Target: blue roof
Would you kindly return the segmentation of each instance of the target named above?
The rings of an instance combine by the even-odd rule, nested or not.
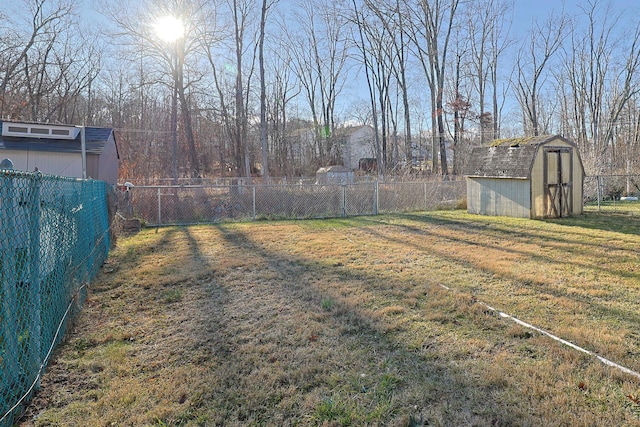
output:
[[[85,137],[86,141],[108,141],[111,136],[113,132],[113,128],[95,127],[85,127]]]
[[[6,136],[0,135],[0,149],[43,151],[52,152],[81,153],[81,137],[79,133],[76,138],[72,140],[68,139],[36,138],[32,136],[20,137]],[[112,128],[100,127],[85,127],[85,137],[86,153],[91,154],[101,154],[106,144],[113,138],[115,143],[115,138]],[[2,121],[0,121],[0,128],[2,125]]]

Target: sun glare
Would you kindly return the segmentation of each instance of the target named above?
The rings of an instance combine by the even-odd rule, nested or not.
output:
[[[167,42],[171,42],[176,40],[180,38],[184,35],[184,27],[183,22],[179,19],[173,16],[163,16],[157,20],[154,26],[155,33],[163,40]]]

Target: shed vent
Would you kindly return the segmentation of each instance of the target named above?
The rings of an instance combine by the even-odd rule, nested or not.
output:
[[[44,124],[36,124],[18,123],[2,122],[2,136],[25,137],[29,137],[55,139],[67,139],[71,140],[76,139],[80,132],[79,128],[72,126],[67,126]]]

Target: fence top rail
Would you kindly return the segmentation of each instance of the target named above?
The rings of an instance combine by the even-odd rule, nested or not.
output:
[[[0,178],[18,178],[41,179],[47,179],[59,181],[74,182],[86,182],[99,181],[91,178],[87,179],[72,177],[57,175],[45,174],[40,171],[27,171],[8,169],[0,169]]]
[[[309,181],[295,182],[267,183],[254,182],[216,183],[186,184],[155,184],[133,185],[128,183],[122,184],[117,184],[118,188],[141,189],[187,189],[210,188],[246,187],[269,188],[296,187],[306,186],[311,187],[334,186],[357,186],[370,185],[375,183],[382,184],[404,184],[431,183],[464,182],[464,177],[451,176],[446,179],[435,179],[431,178],[420,180],[399,180],[393,179],[373,180],[349,182],[329,182],[325,183]]]
[[[41,172],[33,172],[17,170],[7,169],[0,169],[0,177],[5,178],[40,178],[44,176]]]
[[[585,175],[585,178],[611,178],[630,177],[640,177],[640,174],[596,174],[594,175]]]

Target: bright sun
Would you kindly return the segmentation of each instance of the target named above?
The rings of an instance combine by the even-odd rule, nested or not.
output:
[[[180,38],[184,35],[184,27],[183,22],[179,19],[173,16],[163,16],[158,19],[154,26],[155,33],[163,40],[167,42],[171,42],[176,40]]]

